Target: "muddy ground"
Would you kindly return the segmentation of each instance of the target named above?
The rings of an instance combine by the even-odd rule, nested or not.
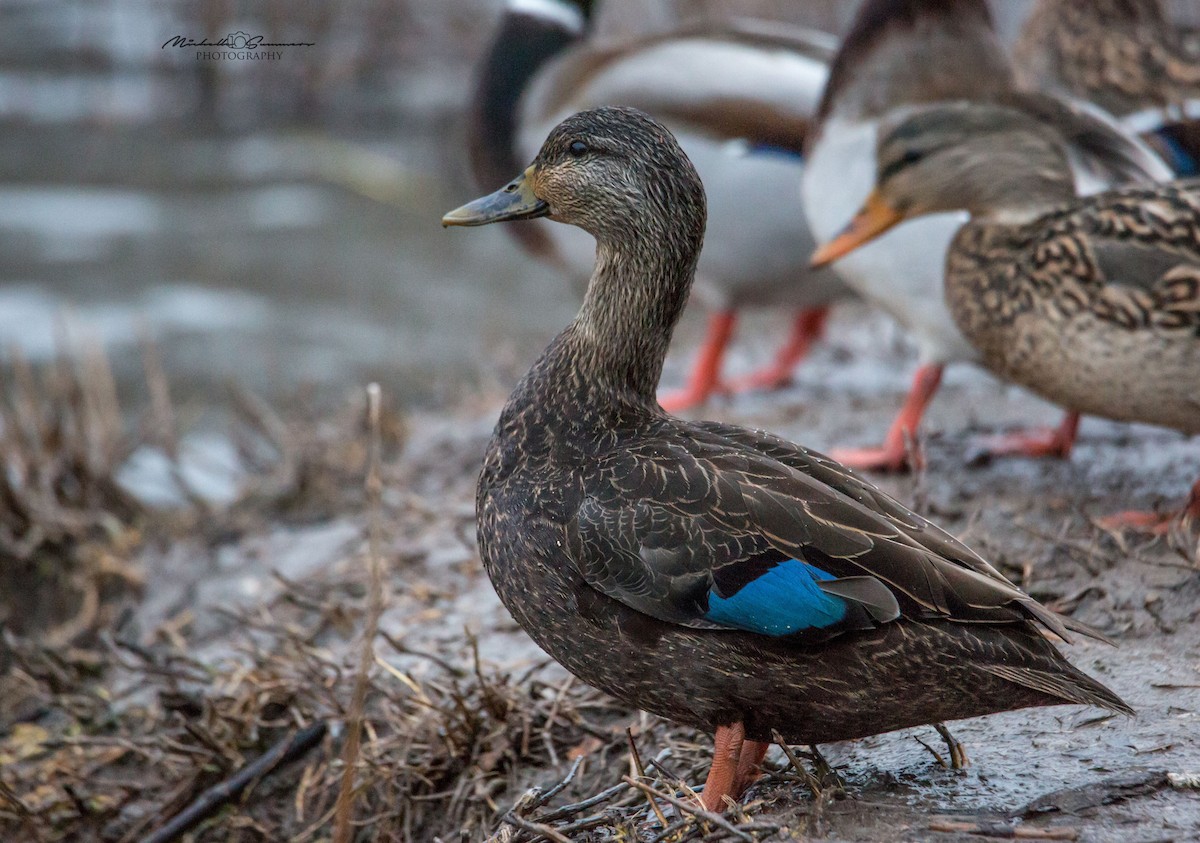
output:
[[[628,727],[643,762],[659,757],[646,776],[660,792],[703,781],[707,738],[645,716],[573,682],[535,648],[498,603],[480,566],[473,538],[473,487],[482,449],[514,372],[502,372],[475,397],[447,410],[394,414],[385,432],[382,502],[373,510],[360,484],[368,437],[356,421],[294,449],[271,476],[284,489],[152,530],[128,542],[135,587],[102,591],[103,619],[84,634],[8,636],[0,740],[0,837],[16,840],[142,840],[199,796],[306,726],[326,727],[312,746],[238,796],[222,801],[192,833],[194,840],[330,840],[361,630],[369,613],[368,531],[376,511],[385,597],[366,703],[367,732],[355,767],[361,840],[534,840],[536,822],[577,840],[713,839],[871,841],[981,839],[958,828],[1094,841],[1199,840],[1200,592],[1196,535],[1153,541],[1120,539],[1096,528],[1091,519],[1122,508],[1168,506],[1181,500],[1200,465],[1200,444],[1168,432],[1088,420],[1070,462],[1015,460],[968,468],[965,459],[977,434],[1055,420],[1055,409],[974,371],[953,371],[929,416],[926,472],[914,477],[878,477],[879,484],[976,547],[1038,598],[1107,632],[1119,647],[1081,641],[1069,649],[1072,661],[1107,682],[1138,710],[1135,720],[1075,707],[1026,711],[952,724],[972,760],[967,771],[944,770],[921,742],[942,750],[930,727],[820,748],[843,780],[814,797],[778,748],[768,757],[775,771],[753,789],[732,830],[684,822],[666,805],[667,835],[639,792],[621,789],[594,807],[554,811],[616,786],[631,772]],[[865,443],[882,436],[914,361],[885,320],[848,306],[789,390],[717,403],[704,414],[769,429],[815,447]],[[528,786],[550,786],[566,776],[573,759],[583,759],[573,781],[545,806],[521,808],[526,831],[501,821]],[[733,365],[765,359],[784,315],[762,316]],[[696,326],[689,322],[665,378],[680,379]]]

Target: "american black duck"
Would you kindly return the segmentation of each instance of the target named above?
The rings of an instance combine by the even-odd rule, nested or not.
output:
[[[833,460],[761,431],[669,416],[654,397],[671,334],[689,292],[705,227],[705,197],[700,179],[668,129],[635,109],[602,108],[573,115],[554,128],[531,166],[508,186],[446,215],[445,225],[475,225],[540,217],[585,228],[598,240],[596,265],[579,315],[549,346],[514,390],[495,428],[477,488],[477,525],[482,561],[506,607],[539,645],[581,679],[647,711],[716,733],[716,748],[702,803],[717,810],[754,780],[775,729],[790,743],[816,744],[1023,707],[1079,703],[1131,711],[1113,692],[1068,664],[1048,638],[1092,631],[1039,605],[968,548]]]

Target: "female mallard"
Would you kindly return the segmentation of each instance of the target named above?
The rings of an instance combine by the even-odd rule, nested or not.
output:
[[[945,298],[956,322],[992,371],[1077,412],[1166,426],[1191,434],[1200,433],[1200,180],[1117,190],[1077,200],[1063,144],[1035,121],[1014,109],[955,102],[915,110],[884,127],[878,149],[877,187],[846,231],[818,253],[824,259],[856,248],[905,218],[960,209],[972,215],[952,241],[945,268]],[[1130,514],[1108,521],[1162,528],[1171,518]],[[1183,513],[1200,517],[1200,481]]]
[[[820,241],[833,237],[869,193],[875,170],[875,144],[879,125],[893,109],[953,99],[1009,103],[1036,116],[1067,143],[1081,194],[1119,184],[1169,178],[1172,173],[1142,144],[1105,119],[1049,97],[1017,93],[1011,69],[993,29],[986,0],[865,0],[831,67],[801,182],[804,204],[812,230]],[[833,451],[833,456],[857,469],[901,470],[909,466],[918,427],[948,363],[976,360],[976,352],[958,329],[940,298],[946,249],[963,220],[961,214],[942,213],[907,222],[874,243],[838,261],[834,268],[854,291],[895,318],[914,337],[921,361],[906,400],[880,447]],[[1070,414],[1056,431],[996,438],[989,446],[993,453],[1067,456],[1079,417]]]
[[[765,433],[720,423],[684,421],[666,414],[654,397],[669,341],[691,286],[705,227],[705,197],[700,179],[668,129],[635,109],[601,108],[572,116],[553,129],[530,168],[505,188],[446,215],[444,225],[471,225],[542,217],[582,227],[597,239],[597,260],[579,315],[551,344],[517,386],[502,413],[489,446],[477,490],[477,525],[482,560],[504,604],[537,643],[581,679],[640,708],[716,734],[717,753],[702,796],[706,807],[719,808],[754,779],[774,730],[795,743],[821,743],[1029,706],[1083,703],[1130,712],[1117,696],[1064,660],[1045,635],[1090,630],[1035,603],[972,551],[834,461]]]
[[[720,30],[696,26],[662,35],[622,40],[589,38],[592,0],[510,0],[480,70],[470,119],[471,159],[480,186],[501,183],[533,156],[550,129],[568,114],[603,105],[637,106],[669,124],[703,177],[710,197],[709,231],[697,274],[697,295],[711,314],[706,339],[684,389],[662,399],[674,411],[701,404],[717,390],[782,387],[813,341],[820,336],[829,304],[847,293],[834,273],[810,268],[807,261],[814,245],[796,187],[803,168],[801,149],[826,77],[827,63],[835,42],[825,34],[774,25],[768,30],[749,21],[732,22]],[[795,308],[792,334],[771,365],[732,385],[722,382],[721,363],[740,309],[758,306]],[[582,230],[533,223],[517,228],[521,244],[532,254],[587,278],[594,261],[595,244]]]
[[[1018,80],[1028,87],[1081,98],[1095,103],[1121,118],[1127,127],[1146,134],[1180,176],[1200,176],[1200,53],[1188,48],[1179,30],[1170,23],[1161,0],[1041,0],[1026,21],[1013,51]]]

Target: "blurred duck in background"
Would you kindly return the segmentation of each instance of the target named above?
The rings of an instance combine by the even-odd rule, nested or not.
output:
[[[956,324],[991,371],[1076,412],[1160,425],[1191,434],[1200,433],[1200,179],[1135,187],[1076,198],[1074,177],[1062,139],[1024,112],[993,105],[962,102],[921,107],[883,123],[877,153],[876,187],[847,230],[823,249],[827,255],[847,253],[907,219],[952,210],[971,214],[950,244],[945,275],[946,299]],[[1123,513],[1103,520],[1105,526],[1164,530],[1179,518],[1200,520],[1200,480],[1181,514]]]
[[[801,154],[827,74],[827,62],[837,42],[823,33],[749,21],[733,21],[719,31],[699,26],[662,35],[605,42],[588,38],[596,4],[590,0],[510,0],[482,66],[471,112],[471,160],[478,186],[492,190],[532,161],[549,129],[570,113],[604,105],[631,105],[652,114],[669,126],[703,178],[709,197],[709,222],[697,276],[696,295],[711,312],[706,339],[684,390],[662,397],[663,407],[676,411],[699,405],[718,391],[784,386],[814,340],[820,337],[829,304],[847,291],[833,272],[808,266],[814,244],[797,189],[804,164]],[[748,306],[788,307],[797,311],[791,334],[770,365],[730,385],[721,378],[722,359],[733,334],[738,310]],[[594,263],[594,240],[579,229],[538,222],[510,229],[527,252],[586,280]]]
[[[1040,0],[1025,24],[1013,51],[1018,80],[1025,87],[1090,100],[1120,118],[1127,128],[1144,134],[1180,176],[1200,176],[1200,52],[1189,48],[1178,29],[1172,25],[1160,0]]]
[[[1063,140],[1078,193],[1090,193],[1118,184],[1147,182],[1170,178],[1170,169],[1143,143],[1121,131],[1111,119],[1043,95],[1017,93],[1012,70],[998,41],[984,0],[865,0],[833,63],[810,144],[802,183],[804,203],[812,229],[822,242],[832,239],[861,206],[874,184],[876,140],[880,123],[896,108],[956,99],[1006,103],[1025,112]],[[978,360],[978,354],[958,328],[943,300],[943,281],[946,251],[966,216],[961,211],[928,214],[905,222],[837,261],[836,270],[855,291],[893,316],[915,339],[921,360],[907,399],[880,447],[833,451],[833,457],[855,468],[900,471],[921,460],[915,432],[949,362]],[[986,446],[991,454],[1017,453],[1038,456],[1067,456],[1074,441],[1079,416],[1071,412],[1057,429],[993,437]],[[815,263],[829,262],[839,256],[825,251]]]

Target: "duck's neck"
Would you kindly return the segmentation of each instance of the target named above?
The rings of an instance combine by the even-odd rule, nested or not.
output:
[[[1022,226],[1073,202],[1076,197],[1074,177],[1066,156],[1060,149],[1046,144],[1040,137],[1029,134],[1014,134],[1001,139],[1003,147],[993,145],[986,155],[968,156],[964,160],[964,171],[955,179],[954,190],[959,192],[959,201],[952,204],[967,210],[975,221],[989,225],[1008,226]]]
[[[643,232],[623,236],[619,245],[598,240],[596,265],[579,314],[562,337],[562,346],[579,381],[605,400],[622,399],[657,407],[656,393],[672,333],[686,303],[694,275],[703,232],[672,237]]]
[[[476,182],[482,186],[503,184],[528,163],[518,160],[516,132],[519,102],[531,79],[548,61],[585,36],[590,20],[593,0],[509,0],[495,38],[481,65],[471,110],[470,158]]]

